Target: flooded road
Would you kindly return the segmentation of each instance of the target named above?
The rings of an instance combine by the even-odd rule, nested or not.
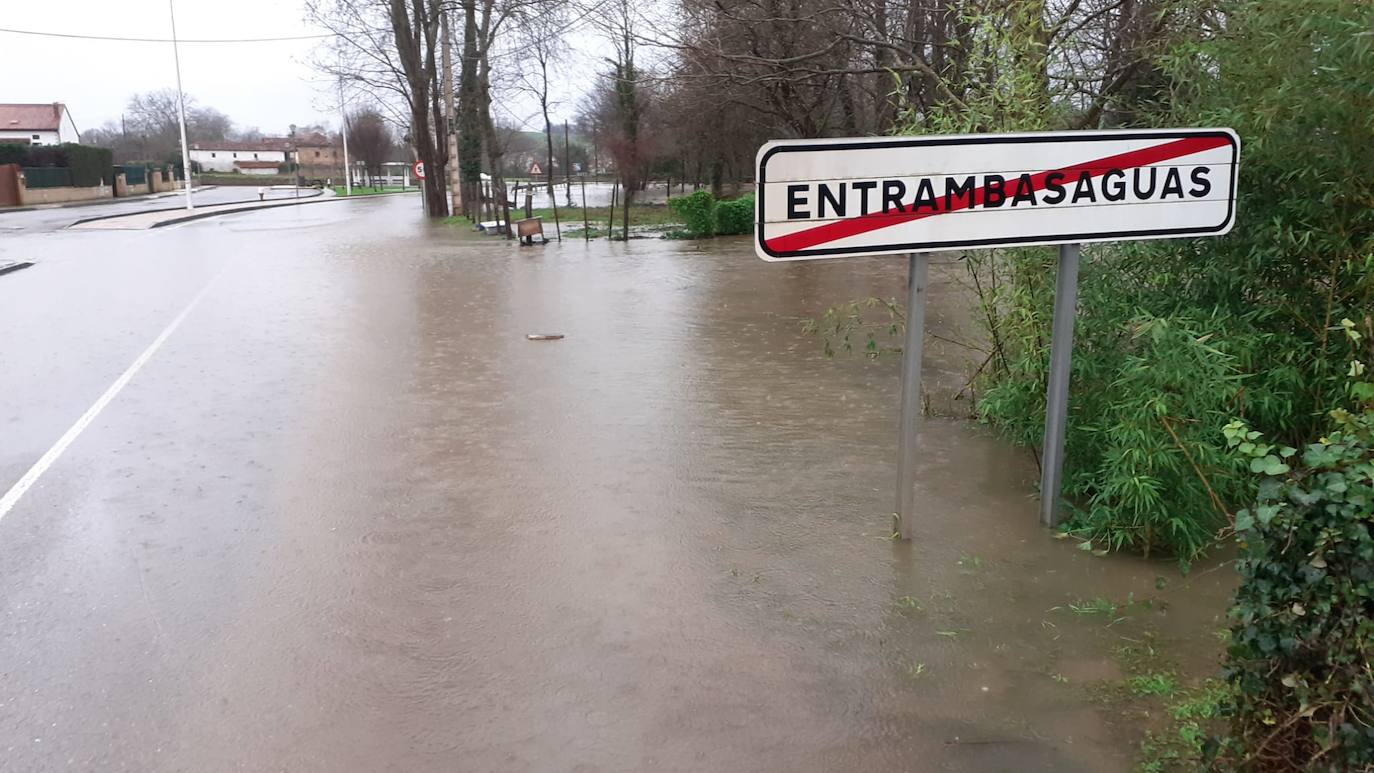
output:
[[[423,222],[410,196],[243,214],[142,233],[65,233],[7,239],[6,248],[42,261],[0,281],[0,492],[19,479],[202,291],[181,324],[0,522],[0,751],[11,770],[488,771],[1129,771],[1139,727],[1092,699],[1091,685],[1123,676],[1113,650],[1132,640],[1170,652],[1181,669],[1208,670],[1230,573],[1201,571],[1184,581],[1168,563],[1091,556],[1037,526],[1033,459],[964,420],[931,419],[924,433],[920,519],[912,545],[890,541],[898,376],[896,359],[825,358],[799,322],[849,298],[901,296],[905,261],[873,259],[765,265],[742,240],[579,242],[529,249]],[[963,324],[957,264],[934,268],[932,332]],[[1070,602],[1163,598],[1116,621],[1067,611]],[[961,355],[932,347],[930,372],[956,377]],[[528,333],[562,333],[562,341],[526,341]]]

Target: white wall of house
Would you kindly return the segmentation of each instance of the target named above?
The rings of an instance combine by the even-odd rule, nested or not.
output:
[[[60,103],[38,105],[10,105],[31,109],[42,109],[46,114],[45,119],[37,126],[50,126],[51,110],[60,106],[61,114],[56,130],[13,125],[14,122],[0,127],[0,140],[25,140],[32,145],[54,145],[67,142],[76,143],[80,141],[79,134],[68,110]]]
[[[39,145],[51,145],[58,144],[63,141],[60,133],[56,131],[7,130],[0,130],[0,141],[12,139],[28,140],[28,144]]]
[[[238,169],[235,165],[235,161],[257,161],[274,162],[279,164],[287,162],[287,152],[279,150],[258,150],[254,151],[206,148],[190,150],[190,159],[199,164],[201,170],[231,173]],[[275,170],[239,170],[246,173],[275,174]]]

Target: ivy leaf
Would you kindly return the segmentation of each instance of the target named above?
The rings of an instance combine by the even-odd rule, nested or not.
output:
[[[1268,525],[1279,511],[1279,507],[1275,505],[1267,505],[1256,508],[1255,515],[1261,525]]]
[[[1235,528],[1237,532],[1248,530],[1253,528],[1255,522],[1251,512],[1247,509],[1243,509],[1236,513]]]

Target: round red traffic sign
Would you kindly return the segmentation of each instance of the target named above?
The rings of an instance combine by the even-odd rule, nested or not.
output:
[[[419,179],[425,179],[425,175],[424,162],[417,160],[412,167],[414,175]]]

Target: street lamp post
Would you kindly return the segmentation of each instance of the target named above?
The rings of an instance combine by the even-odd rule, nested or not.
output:
[[[351,170],[349,164],[347,132],[347,116],[343,82],[342,59],[340,54],[339,93],[341,124],[341,130],[343,150],[345,192],[345,196],[351,196]]]
[[[169,0],[169,12],[171,24],[179,108],[178,112],[183,166],[183,183],[186,207],[189,210],[193,209],[191,182],[191,168],[187,141],[185,99],[181,79],[174,6],[174,0]]]
[[[347,131],[347,120],[346,109],[344,108],[342,84],[342,79],[340,82],[340,92],[342,139],[346,196],[351,196],[351,172],[349,161]]]

